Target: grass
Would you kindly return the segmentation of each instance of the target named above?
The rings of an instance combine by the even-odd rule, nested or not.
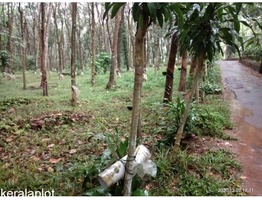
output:
[[[126,107],[132,105],[133,77],[133,72],[123,72],[121,79],[116,79],[117,86],[109,91],[104,90],[108,79],[108,74],[98,74],[95,87],[91,87],[90,80],[90,72],[83,76],[77,76],[77,87],[81,90],[77,107],[70,106],[71,91],[70,86],[70,77],[65,76],[63,81],[58,79],[58,75],[54,72],[49,72],[49,97],[42,97],[42,90],[38,88],[40,81],[40,77],[32,72],[27,72],[27,90],[22,90],[22,74],[17,72],[15,81],[10,81],[5,78],[1,78],[0,97],[0,188],[7,190],[22,190],[26,188],[30,190],[55,190],[55,195],[65,196],[74,195],[82,195],[85,176],[92,167],[96,166],[104,150],[110,146],[105,139],[113,136],[116,127],[123,137],[128,136],[129,132],[131,113]],[[192,153],[183,148],[177,157],[175,163],[171,162],[169,158],[170,154],[169,147],[159,144],[159,140],[164,137],[163,126],[167,126],[166,110],[162,105],[164,90],[165,78],[160,70],[155,73],[151,67],[148,71],[148,80],[143,85],[142,112],[142,125],[143,137],[138,141],[148,146],[153,155],[152,160],[157,163],[158,171],[157,179],[146,177],[138,181],[139,187],[148,189],[152,195],[239,195],[218,192],[220,188],[232,187],[238,181],[234,174],[240,169],[229,152],[222,151],[209,151],[204,154]],[[201,126],[196,129],[192,129],[192,133],[202,137],[207,135],[211,137],[222,137],[223,129],[230,128],[229,112],[223,100],[217,95],[206,96],[206,102],[197,106],[209,111],[211,114],[209,126],[212,120],[219,119],[213,128],[220,130],[213,134],[206,133]],[[180,71],[175,70],[173,100],[179,95],[177,89]],[[110,163],[117,159],[116,155],[112,154]],[[108,166],[109,162],[104,162],[101,168]],[[97,186],[97,181],[90,186]]]

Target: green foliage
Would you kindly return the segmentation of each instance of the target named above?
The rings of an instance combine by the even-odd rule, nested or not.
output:
[[[224,150],[208,150],[203,154],[200,155],[191,153],[186,151],[179,151],[174,160],[170,159],[172,151],[170,151],[169,147],[162,145],[158,150],[155,160],[158,168],[158,174],[162,174],[155,179],[157,186],[152,191],[153,195],[155,194],[159,195],[178,196],[206,196],[211,195],[215,196],[240,195],[244,195],[236,190],[241,186],[237,180],[235,171],[240,171],[240,166],[234,159],[232,154]],[[223,190],[225,188],[230,188],[233,190],[226,192]]]
[[[0,53],[1,64],[3,68],[7,66],[8,64],[9,53],[5,50],[1,50]]]
[[[210,108],[197,108],[199,109],[195,109],[194,121],[191,127],[191,132],[199,135],[203,135],[217,137],[225,139],[229,137],[223,133],[223,130],[227,128],[232,128],[232,126],[228,119],[225,115],[223,110],[217,110]]]
[[[221,52],[223,55],[223,50],[220,44],[222,42],[228,45],[237,50],[240,55],[238,44],[237,46],[236,42],[237,40],[241,46],[243,43],[242,39],[239,35],[239,21],[238,16],[239,8],[239,4],[207,3],[196,3],[194,4],[187,4],[186,15],[185,23],[180,28],[180,32],[179,36],[181,47],[180,51],[181,55],[185,49],[190,51],[194,55],[198,55],[201,53],[205,53],[208,59],[212,61],[214,57],[217,52]],[[234,22],[234,25],[232,26],[230,22]]]
[[[221,78],[219,68],[216,66],[211,65],[211,66],[208,67],[208,71],[207,76],[204,81],[200,83],[200,90],[206,95],[215,94],[221,94],[222,92]]]
[[[122,158],[123,157],[127,154],[128,145],[128,141],[129,141],[127,136],[121,135],[119,133],[117,127],[114,134],[108,134],[106,138],[107,144],[108,144],[110,149],[112,152],[116,152],[118,159]]]
[[[132,9],[132,13],[134,21],[135,23],[136,21],[139,27],[144,19],[148,19],[155,24],[157,24],[157,23],[162,27],[164,23],[169,21],[171,24],[173,21],[173,13],[175,10],[178,14],[177,17],[180,23],[184,22],[183,21],[183,18],[181,14],[180,5],[179,3],[174,4],[166,3],[133,3]],[[108,14],[108,13],[112,8],[111,17],[111,18],[115,18],[114,17],[118,11],[125,3],[105,3],[105,8],[104,19]]]
[[[262,57],[262,47],[259,45],[253,45],[249,47],[244,50],[242,54],[244,55],[242,56],[250,57],[248,58],[254,59],[258,61],[260,61]]]
[[[0,109],[1,111],[5,111],[12,106],[27,105],[31,102],[31,100],[26,98],[9,98],[11,99],[6,99],[2,101],[0,101]]]
[[[222,150],[217,150],[215,151],[207,151],[204,155],[200,156],[191,155],[180,152],[177,157],[175,162],[176,164],[174,168],[175,173],[178,174],[179,181],[177,186],[178,188],[179,195],[186,196],[198,196],[215,195],[213,196],[222,195],[232,195],[232,193],[225,193],[220,189],[232,186],[231,187],[235,189],[241,185],[237,186],[234,181],[234,176],[231,169],[240,170],[240,166],[233,158],[232,154],[226,151]]]
[[[226,139],[230,137],[226,135],[222,132],[226,129],[231,129],[232,125],[230,121],[230,117],[228,108],[225,105],[223,101],[215,100],[211,100],[216,102],[212,105],[204,104],[196,104],[192,103],[188,118],[187,119],[184,130],[184,136],[186,137],[195,134],[205,136],[209,136],[221,138]],[[180,120],[183,113],[185,109],[185,102],[178,97],[176,102],[168,104],[168,110],[165,112],[164,110],[164,116],[160,120],[159,127],[155,129],[155,133],[160,133],[163,137],[159,142],[160,144],[163,143],[167,145],[172,145],[174,142],[175,135],[178,129]],[[210,94],[219,93],[221,92],[220,86],[216,84],[216,73],[212,72],[215,74],[212,76],[210,76],[209,86],[205,85],[205,91]]]
[[[222,90],[220,86],[221,85],[215,84],[209,81],[204,81],[206,82],[202,82],[200,85],[200,89],[204,92],[205,95],[212,94],[221,94],[222,92]]]
[[[165,118],[162,119],[161,126],[162,127],[158,132],[162,133],[164,137],[163,140],[159,141],[161,143],[172,145],[174,142],[175,135],[177,132],[181,118],[185,110],[185,101],[183,100],[179,97],[177,97],[176,102],[170,102],[168,105],[168,110],[166,113],[166,114]],[[192,120],[194,120],[194,112],[191,111],[187,119],[186,124],[184,129],[184,133],[186,134],[190,134],[190,130],[192,125]]]
[[[36,65],[35,60],[36,59],[32,56],[28,56],[27,59],[27,63],[28,65],[27,70],[34,70],[36,66],[34,65]]]
[[[96,72],[99,73],[106,73],[108,70],[109,69],[111,60],[109,56],[106,52],[100,52],[96,57],[95,65],[96,67]]]
[[[132,194],[132,196],[149,196],[149,192],[146,190],[139,189],[135,190]]]

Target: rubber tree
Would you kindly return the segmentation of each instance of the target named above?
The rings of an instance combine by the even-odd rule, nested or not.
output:
[[[181,68],[180,81],[178,90],[181,91],[185,91],[186,80],[187,70],[187,51],[185,50],[182,55],[182,61]]]
[[[23,78],[23,90],[26,90],[26,57],[27,59],[26,54],[27,56],[26,47],[27,46],[26,39],[26,18],[24,16],[24,12],[22,8],[21,7],[21,3],[19,3],[18,12],[19,10],[20,15],[20,19],[21,35],[22,41],[23,43],[21,51],[22,70]]]
[[[92,70],[91,81],[91,85],[93,86],[95,85],[96,75],[95,59],[96,57],[96,48],[95,33],[96,29],[95,24],[95,19],[94,6],[95,2],[91,3],[91,7],[92,23],[92,30],[91,34],[92,46]]]
[[[196,91],[197,85],[199,81],[203,71],[203,64],[206,59],[212,61],[216,53],[219,52],[223,53],[220,43],[222,42],[234,48],[239,52],[238,46],[235,42],[235,37],[242,44],[242,39],[239,35],[240,26],[240,22],[238,18],[238,15],[241,8],[241,3],[232,4],[212,3],[198,3],[196,4],[188,4],[189,8],[186,14],[187,17],[183,26],[180,30],[179,40],[180,44],[180,52],[184,52],[184,50],[188,50],[192,56],[197,58],[197,65],[195,71],[195,75],[192,82],[188,100],[186,102],[186,107],[184,113],[182,114],[178,130],[175,137],[175,142],[173,150],[173,155],[175,155],[178,151],[184,128],[186,121],[188,117],[192,99]],[[234,26],[227,27],[229,21],[234,21]]]
[[[121,17],[121,10],[119,10],[116,15],[115,20],[114,33],[113,38],[112,49],[111,64],[110,69],[110,73],[109,80],[106,86],[107,91],[108,90],[112,88],[115,84],[115,75],[117,67],[118,62],[117,58],[118,54],[118,39],[120,27]]]
[[[77,102],[77,96],[76,79],[76,75],[75,73],[76,69],[75,65],[76,57],[76,25],[77,7],[77,3],[71,3],[72,10],[71,14],[72,22],[71,42],[71,95],[71,104],[72,106],[76,106]]]
[[[173,88],[174,68],[176,62],[176,58],[178,47],[178,40],[177,33],[173,33],[171,40],[171,43],[169,55],[167,67],[167,69],[164,75],[166,75],[165,87],[164,92],[164,97],[163,102],[165,103],[172,102]]]
[[[124,183],[124,195],[129,197],[132,193],[131,189],[133,174],[133,166],[135,158],[135,154],[137,135],[137,131],[140,117],[141,105],[141,98],[143,78],[143,72],[144,58],[143,54],[145,41],[144,42],[148,27],[153,23],[157,23],[158,22],[161,27],[164,22],[169,20],[172,21],[172,7],[170,7],[170,4],[164,3],[132,3],[132,12],[133,18],[136,24],[135,44],[134,53],[134,64],[135,72],[133,92],[133,106],[131,118],[131,123],[129,139],[128,155],[126,163],[126,167]],[[105,3],[106,10],[105,8],[104,19],[108,12],[112,9],[111,15],[113,19],[117,12],[125,3]]]

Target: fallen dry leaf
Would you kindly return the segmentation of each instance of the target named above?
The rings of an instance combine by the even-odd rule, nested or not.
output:
[[[72,149],[68,152],[71,154],[73,154],[77,152],[77,150],[76,149]]]
[[[35,161],[39,161],[40,159],[41,158],[37,156],[33,156],[32,159]]]
[[[39,171],[40,172],[44,171],[43,170],[43,168],[40,167],[36,169]]]
[[[52,167],[48,167],[47,170],[47,171],[51,173],[55,171],[54,170]]]
[[[48,145],[48,148],[51,148],[55,146],[55,144],[52,144]]]
[[[54,158],[52,158],[48,160],[53,164],[55,164],[62,160],[62,158],[56,158],[58,159]]]
[[[5,163],[3,166],[4,169],[6,169],[10,167],[11,165],[11,163]]]
[[[11,137],[6,138],[6,142],[8,142],[8,143],[13,141],[15,139],[14,136],[9,136]]]

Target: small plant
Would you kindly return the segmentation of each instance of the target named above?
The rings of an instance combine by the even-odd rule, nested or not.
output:
[[[222,89],[221,89],[220,85],[216,84],[217,83],[212,83],[209,81],[204,81],[206,82],[202,82],[200,85],[200,88],[205,95],[214,94],[220,94],[222,93]]]
[[[102,52],[97,55],[95,63],[96,67],[96,72],[99,73],[106,73],[108,71],[110,64],[110,59],[109,55],[105,52]]]
[[[226,128],[231,128],[232,126],[226,115],[227,114],[225,110],[223,111],[221,108],[220,112],[215,110],[211,110],[207,108],[199,108],[195,109],[195,115],[192,126],[191,127],[191,131],[199,135],[203,135],[217,137],[225,139],[229,137],[230,136],[225,135],[223,131]]]
[[[242,55],[243,54],[245,56],[250,57],[248,58],[254,59],[258,61],[261,59],[262,55],[262,47],[260,46],[251,46],[247,48],[243,51]]]
[[[165,138],[159,142],[168,145],[172,145],[174,142],[175,135],[178,129],[181,117],[185,110],[185,101],[183,100],[179,97],[177,97],[177,99],[175,103],[170,103],[168,104],[169,108],[166,114],[166,116],[161,124],[162,128],[161,132],[163,133],[164,137]],[[191,130],[192,122],[194,119],[194,109],[191,109],[190,113],[185,126],[184,131],[185,134],[191,134]]]
[[[104,150],[103,154],[95,160],[95,162],[91,165],[90,165],[81,173],[85,175],[83,187],[86,191],[82,195],[89,196],[119,196],[123,194],[123,179],[116,184],[112,185],[110,188],[106,189],[99,185],[97,175],[112,164],[117,160],[125,156],[127,152],[128,144],[128,138],[121,136],[117,129],[115,129],[115,134],[109,134],[104,137],[105,141],[107,142],[108,148]],[[141,181],[139,177],[135,176],[134,175],[132,187],[132,192],[133,190],[132,196],[149,196],[149,191],[141,189]],[[113,157],[115,156],[113,152],[116,152],[118,158]]]

